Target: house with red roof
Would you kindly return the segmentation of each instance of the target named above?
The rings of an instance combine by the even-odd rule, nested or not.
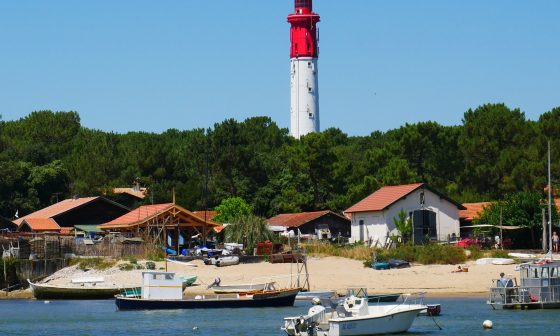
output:
[[[364,242],[371,246],[385,246],[392,231],[396,229],[395,221],[398,217],[399,212],[404,211],[407,218],[411,220],[413,229],[412,239],[414,243],[422,243],[427,240],[440,241],[446,241],[454,236],[459,237],[459,212],[464,206],[424,183],[416,183],[407,185],[387,186],[383,187],[347,209],[344,213],[351,218],[351,242]]]
[[[332,211],[326,210],[325,211],[307,212],[280,214],[267,220],[267,224],[272,227],[278,227],[287,231],[293,231],[295,235],[299,234],[308,235],[321,239],[328,239],[342,237],[350,238],[350,220],[343,216]]]
[[[18,227],[18,231],[25,232],[55,232],[68,234],[77,225],[98,225],[114,219],[124,214],[129,212],[129,209],[104,197],[86,197],[78,198],[66,199],[13,221]]]

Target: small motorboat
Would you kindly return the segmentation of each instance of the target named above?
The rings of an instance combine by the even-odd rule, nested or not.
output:
[[[340,304],[334,305],[326,300],[313,300],[314,306],[310,308],[307,315],[284,318],[284,325],[281,329],[291,336],[347,336],[370,335],[388,334],[406,332],[411,326],[415,319],[421,311],[427,308],[423,303],[423,295],[413,296],[407,294],[403,302],[398,304],[380,305],[368,305],[367,299],[357,297],[353,295],[345,298]]]
[[[396,259],[389,259],[388,262],[390,268],[405,268],[410,267],[410,263],[408,261]]]
[[[375,262],[371,264],[372,268],[374,268],[376,270],[387,270],[391,267],[390,266],[388,262]]]
[[[217,259],[215,264],[217,267],[221,267],[226,266],[235,265],[239,264],[240,261],[239,256],[232,255],[230,256],[223,256]]]
[[[229,255],[227,256],[215,256],[207,258],[206,257],[203,261],[205,265],[214,265],[218,267],[220,267],[239,264],[240,261],[239,256],[233,255]]]

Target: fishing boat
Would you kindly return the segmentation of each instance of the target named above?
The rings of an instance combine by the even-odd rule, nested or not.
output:
[[[274,282],[269,281],[265,282],[253,282],[246,284],[221,285],[221,280],[218,276],[211,285],[206,288],[213,290],[212,291],[217,294],[224,294],[245,293],[251,291],[258,291],[263,290],[266,288],[274,285]]]
[[[217,256],[206,258],[203,261],[205,265],[214,265],[218,267],[228,266],[232,265],[236,265],[240,263],[240,261],[239,256],[231,255],[227,255],[229,256]]]
[[[142,285],[141,297],[127,297],[124,295],[117,295],[114,299],[119,310],[176,309],[222,308],[278,307],[283,306],[293,306],[299,288],[293,288],[277,289],[271,286],[262,290],[243,293],[228,294],[218,295],[219,294],[208,295],[184,296],[180,279],[170,272],[151,271],[142,273],[143,280]]]
[[[107,286],[102,281],[96,282],[84,282],[80,283],[75,281],[66,286],[33,283],[28,279],[29,284],[33,294],[36,299],[77,299],[81,300],[90,299],[110,299],[121,292],[122,288],[115,286]]]
[[[505,275],[498,279],[493,279],[490,291],[490,296],[486,303],[490,305],[495,309],[499,308],[506,309],[560,309],[560,262],[540,261],[535,262],[519,264],[519,269],[520,281],[518,283],[516,278],[505,277]]]
[[[352,295],[344,299],[341,303],[334,305],[326,300],[318,301],[314,300],[315,305],[309,309],[308,314],[303,316],[289,317],[284,318],[284,325],[281,329],[291,336],[349,336],[386,334],[406,332],[411,326],[415,319],[421,311],[427,308],[423,303],[423,295],[412,296],[407,294],[402,303],[383,305],[368,305],[367,299]]]

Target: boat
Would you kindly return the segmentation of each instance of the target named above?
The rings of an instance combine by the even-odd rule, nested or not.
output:
[[[479,265],[489,264],[500,265],[505,265],[514,264],[515,262],[513,259],[509,258],[480,258],[476,260],[476,264]]]
[[[192,285],[197,280],[197,276],[195,275],[191,275],[193,276],[187,276],[179,277],[182,281],[183,289],[185,289],[187,287]]]
[[[229,256],[223,256],[217,259],[216,262],[216,266],[219,267],[234,265],[240,264],[239,263],[240,261],[239,256],[231,255]]]
[[[97,282],[88,282],[79,284],[75,283],[68,286],[51,285],[34,283],[27,279],[33,294],[36,299],[77,299],[81,300],[90,299],[110,299],[121,292],[122,288],[115,286],[106,286]]]
[[[213,290],[214,293],[218,294],[222,294],[245,293],[251,291],[255,291],[263,290],[266,288],[274,285],[274,282],[269,281],[267,282],[258,282],[246,284],[221,285],[221,280],[218,276],[211,285],[206,288]]]
[[[311,300],[315,298],[330,298],[337,297],[337,294],[335,290],[327,290],[325,291],[302,291],[297,294],[296,299],[297,300]]]
[[[487,303],[495,309],[560,309],[560,262],[542,261],[519,264],[519,284],[515,277],[511,278],[507,277],[502,273],[500,279],[493,279]]]
[[[214,265],[218,267],[220,267],[239,264],[240,260],[238,256],[233,255],[230,255],[226,256],[220,256],[222,257],[216,256],[205,258],[203,261],[205,265]]]
[[[388,262],[389,266],[391,269],[398,268],[406,268],[410,267],[410,263],[408,261],[397,259],[389,259]]]
[[[188,297],[183,296],[183,292],[180,279],[170,272],[148,271],[142,273],[142,286],[141,297],[127,297],[124,295],[116,295],[115,300],[116,305],[119,310],[176,309],[228,308],[276,307],[287,306],[293,306],[296,296],[300,289],[298,288],[289,288],[279,289],[272,287],[248,293],[241,293],[217,295],[199,295]]]
[[[411,326],[415,319],[421,311],[427,308],[423,303],[423,294],[413,295],[406,294],[402,303],[396,304],[369,305],[366,299],[352,295],[347,297],[336,306],[327,300],[318,301],[314,300],[315,305],[310,308],[307,315],[284,318],[283,330],[290,336],[350,336],[386,334],[406,332]]]
[[[371,264],[371,267],[375,269],[376,270],[387,270],[391,267],[390,266],[388,262],[375,262]]]

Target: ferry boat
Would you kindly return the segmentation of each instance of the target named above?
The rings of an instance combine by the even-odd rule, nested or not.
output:
[[[487,303],[495,309],[556,309],[560,308],[560,262],[539,261],[537,262],[519,264],[520,280],[519,284],[516,278],[508,278],[503,276],[499,279],[494,279],[492,285]]]

